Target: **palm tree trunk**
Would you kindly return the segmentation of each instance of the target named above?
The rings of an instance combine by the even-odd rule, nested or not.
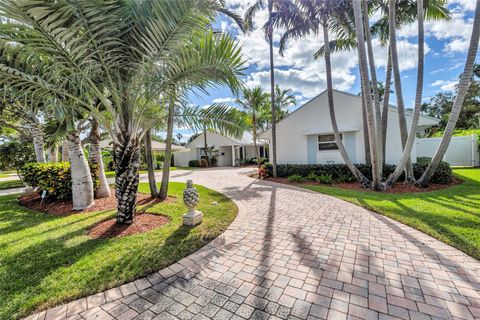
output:
[[[37,162],[44,163],[46,162],[46,159],[44,147],[44,134],[40,124],[36,123],[35,122],[32,126],[32,132],[34,148]]]
[[[368,126],[367,122],[365,105],[365,101],[362,94],[362,112],[363,132],[364,142],[365,162],[366,164],[371,165],[370,146],[370,144],[368,134]],[[362,91],[363,93],[363,88]]]
[[[438,165],[444,156],[450,142],[463,105],[464,100],[471,83],[474,65],[478,49],[480,33],[480,1],[477,0],[474,22],[466,63],[458,85],[458,91],[452,109],[450,116],[445,129],[444,134],[432,160],[426,170],[416,184],[420,186],[427,186],[431,177],[435,171]]]
[[[396,39],[396,0],[389,0],[389,27],[390,49],[392,60],[392,65],[396,96],[397,100],[397,104],[399,124],[400,134],[401,138],[402,150],[405,150],[405,146],[408,138],[408,133],[403,96],[400,73]],[[406,166],[406,181],[414,181],[413,169],[410,154]]]
[[[73,210],[82,210],[87,208],[94,204],[94,191],[92,178],[88,162],[85,156],[78,131],[74,131],[67,134],[67,141],[70,157],[70,163],[72,186],[72,194]]]
[[[168,109],[167,132],[166,143],[166,147],[164,159],[164,166],[163,170],[162,177],[160,192],[159,196],[161,200],[165,200],[167,198],[168,190],[169,177],[171,157],[171,150],[173,135],[173,126],[175,103],[176,99],[175,95],[175,91],[173,88],[171,95]]]
[[[259,149],[258,151],[257,142],[257,127],[256,129],[257,124],[255,111],[253,111],[252,114],[252,133],[254,146],[256,157],[258,168],[260,168]]]
[[[151,138],[151,130],[147,130],[145,134],[145,138],[144,142],[145,144],[146,158],[148,175],[149,185],[151,196],[152,197],[158,197],[159,195],[156,182],[153,161],[152,143]]]
[[[54,143],[49,150],[49,161],[55,163],[58,161],[58,149],[56,145]]]
[[[355,27],[357,35],[357,46],[361,80],[363,92],[362,93],[365,101],[365,105],[368,131],[369,133],[370,149],[371,151],[373,190],[383,190],[384,186],[381,182],[382,177],[378,175],[380,173],[378,159],[376,138],[378,137],[375,124],[375,116],[370,87],[369,83],[368,68],[367,55],[365,45],[364,27],[363,22],[361,3],[360,1],[353,1],[353,7],[355,22]]]
[[[122,144],[114,144],[114,156],[116,176],[115,179],[115,194],[117,201],[117,223],[124,224],[132,224],[136,210],[136,200],[139,181],[140,151],[140,144],[137,139],[131,137],[129,132],[122,132],[119,140],[123,142]]]
[[[100,137],[99,122],[95,119],[93,119],[90,134],[90,144],[91,146],[89,156],[89,161],[97,166],[98,172],[99,185],[95,191],[95,198],[109,198],[111,195],[111,193],[107,177],[106,176],[101,152],[100,143]]]
[[[386,154],[386,142],[387,136],[388,116],[391,85],[392,69],[391,57],[390,48],[388,51],[388,59],[386,68],[385,89],[383,100],[382,115],[382,147],[383,157],[382,155],[383,163],[381,164],[385,164]]]
[[[67,139],[64,139],[62,145],[62,162],[69,162],[69,151]]]
[[[389,186],[393,184],[397,181],[405,167],[413,146],[416,136],[420,114],[422,101],[424,70],[424,25],[423,18],[424,20],[423,0],[417,0],[418,32],[418,55],[417,82],[415,100],[415,106],[412,119],[412,122],[408,138],[401,158],[395,170],[388,180],[387,185]]]
[[[365,34],[365,38],[367,45],[368,62],[369,62],[371,78],[371,82],[373,86],[374,110],[374,122],[376,127],[375,136],[375,141],[368,141],[375,144],[377,159],[377,174],[380,180],[382,179],[383,164],[382,139],[381,141],[382,128],[381,115],[379,94],[378,89],[378,83],[376,73],[376,68],[374,59],[373,48],[371,39],[369,22],[368,7],[367,0],[363,0],[363,17]]]
[[[207,162],[207,166],[210,167],[210,161],[208,153],[208,149],[207,134],[207,130],[205,126],[204,131],[204,147],[205,159]]]
[[[331,71],[330,48],[329,43],[328,28],[327,24],[323,24],[323,32],[325,47],[325,54],[324,56],[326,69],[327,87],[327,93],[329,109],[330,117],[335,138],[336,143],[338,147],[340,153],[345,163],[352,173],[357,179],[364,187],[370,187],[370,181],[356,168],[346,150],[344,146],[339,132],[335,114],[333,94],[333,87]]]
[[[272,147],[271,153],[272,173],[273,177],[277,177],[277,160],[276,155],[277,157],[276,150],[277,152],[276,143],[276,117],[275,94],[275,87],[274,70],[273,47],[273,30],[269,30],[269,38],[268,36],[269,44],[270,71],[271,98],[271,108],[272,122],[271,127],[272,139],[271,137]],[[272,16],[273,6],[273,0],[269,0],[268,4],[269,20]]]

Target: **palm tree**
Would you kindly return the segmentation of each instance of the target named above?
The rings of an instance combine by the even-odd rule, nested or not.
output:
[[[265,32],[269,45],[270,82],[270,95],[271,117],[271,144],[272,146],[271,155],[272,173],[273,177],[277,177],[276,145],[276,120],[277,122],[275,103],[275,85],[274,68],[273,45],[273,27],[265,27]],[[268,12],[268,20],[271,20],[274,7],[282,4],[282,1],[276,0],[257,0],[247,11],[245,15],[245,26],[246,30],[253,30],[253,18],[258,11],[259,10],[265,7],[265,2],[267,2]]]
[[[415,105],[409,134],[405,144],[402,156],[393,174],[389,178],[386,185],[390,185],[396,182],[406,166],[408,172],[408,163],[413,145],[416,137],[422,102],[424,69],[424,13],[423,0],[417,0],[417,8],[418,12],[417,16],[418,28],[418,51],[417,64],[418,62],[417,71],[417,82],[415,100]],[[413,169],[412,167],[411,177],[409,178],[414,179],[413,173]],[[407,181],[408,179],[408,173],[407,175]]]
[[[257,146],[258,136],[258,126],[257,117],[261,112],[262,108],[267,102],[269,98],[269,95],[263,91],[263,90],[259,85],[251,89],[245,88],[242,93],[242,98],[237,98],[236,103],[240,105],[250,119],[254,146],[257,163],[260,168],[260,163],[259,150]]]
[[[446,152],[454,132],[454,130],[462,108],[464,100],[471,83],[474,70],[480,35],[480,1],[477,1],[472,33],[471,37],[465,66],[458,85],[457,93],[448,122],[445,129],[442,139],[430,163],[421,177],[416,183],[416,185],[423,186],[427,186],[431,177],[435,171],[440,162],[443,158]]]
[[[352,20],[352,15],[345,15],[340,19],[334,19],[330,21],[332,30],[337,38],[329,42],[330,48],[335,52],[355,49],[357,44],[354,24]],[[381,15],[380,19],[371,25],[370,30],[371,34],[379,38],[381,45],[387,45],[389,38],[389,8],[388,1],[382,0],[377,0],[368,2],[370,15],[380,10]],[[388,112],[392,71],[392,62],[390,49],[389,48],[386,68],[385,85],[385,93],[382,99],[381,118],[382,156],[383,164],[385,161],[386,140],[388,121]],[[424,16],[426,20],[446,20],[450,19],[450,13],[448,9],[446,0],[427,0],[424,5]],[[418,18],[417,13],[416,6],[409,1],[401,1],[396,3],[396,13],[395,17],[396,23],[396,29],[413,22]],[[365,148],[366,156],[370,153],[368,133],[365,116],[365,110],[363,112]],[[314,56],[316,59],[322,57],[324,53],[324,47],[323,44]],[[404,135],[408,135],[405,130]]]
[[[278,12],[275,12],[268,23],[268,27],[278,26],[287,30],[280,39],[279,45],[281,54],[283,54],[288,40],[292,38],[301,38],[311,33],[317,34],[322,30],[325,46],[324,56],[326,69],[327,96],[330,117],[335,138],[340,153],[345,163],[357,180],[367,187],[371,186],[370,181],[356,168],[346,150],[339,131],[335,113],[333,94],[332,71],[331,66],[328,27],[331,20],[338,15],[344,15],[347,10],[347,5],[346,1],[324,0],[304,0],[295,2],[285,2]]]
[[[220,84],[237,88],[239,84],[237,76],[241,74],[243,63],[240,53],[240,49],[229,35],[217,35],[205,29],[213,21],[216,12],[224,10],[220,1],[183,0],[174,1],[116,1],[107,6],[99,2],[82,1],[68,2],[53,2],[45,0],[27,0],[20,2],[13,0],[1,0],[0,5],[0,15],[11,19],[17,23],[2,23],[1,48],[14,44],[22,50],[24,60],[33,52],[45,59],[54,62],[55,68],[51,68],[38,77],[29,70],[19,70],[13,66],[0,64],[0,84],[8,84],[14,88],[27,88],[31,99],[39,99],[46,94],[53,95],[68,105],[84,109],[92,113],[112,138],[116,167],[115,190],[117,201],[117,223],[132,223],[136,209],[140,144],[146,131],[154,126],[159,119],[150,110],[159,103],[157,98],[167,96],[173,83],[179,88],[198,88],[204,91],[210,86]],[[101,113],[91,101],[97,98],[106,110]]]
[[[98,178],[99,182],[98,186],[95,191],[95,198],[109,198],[111,195],[110,187],[105,172],[102,156],[100,144],[100,126],[99,121],[92,117],[91,122],[91,126],[89,138],[90,142],[89,162],[95,165],[98,172]]]
[[[373,190],[382,190],[383,188],[381,181],[382,177],[381,172],[381,162],[379,158],[380,153],[378,140],[378,123],[380,120],[375,110],[379,110],[378,97],[378,91],[375,84],[373,90],[374,94],[373,101],[371,92],[368,72],[370,63],[370,69],[373,75],[375,70],[373,62],[373,52],[371,52],[371,40],[369,36],[369,30],[368,26],[368,22],[363,21],[368,18],[368,9],[365,1],[363,9],[361,1],[352,1],[357,38],[357,47],[363,97],[365,108],[370,146],[372,169]],[[365,41],[367,42],[369,59],[367,61],[367,50],[365,46]],[[366,29],[366,35],[363,33]],[[376,76],[374,83],[376,83]]]
[[[153,162],[152,140],[151,139],[151,129],[150,129],[146,131],[144,138],[145,151],[147,167],[148,174],[149,186],[151,197],[155,198],[159,196],[159,193],[157,187]]]

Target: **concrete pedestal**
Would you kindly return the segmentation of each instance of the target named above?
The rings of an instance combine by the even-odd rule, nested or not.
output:
[[[194,226],[200,224],[202,221],[203,215],[204,214],[200,211],[195,210],[194,212],[190,212],[186,214],[183,215],[183,225],[188,226]]]

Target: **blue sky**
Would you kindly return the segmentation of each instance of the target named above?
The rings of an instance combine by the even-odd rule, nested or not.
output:
[[[476,0],[451,0],[448,7],[452,12],[452,20],[437,22],[429,21],[425,22],[426,43],[424,97],[424,101],[439,92],[453,90],[464,65],[472,28]],[[323,43],[321,38],[312,35],[307,38],[291,41],[283,57],[275,49],[275,74],[277,83],[284,89],[292,89],[297,99],[297,106],[291,108],[291,112],[325,89],[324,63],[320,60],[314,60],[312,55]],[[243,80],[250,87],[258,85],[269,91],[268,46],[260,29],[247,34],[241,33],[234,23],[224,17],[219,17],[215,26],[237,38],[241,45],[247,68]],[[416,83],[417,41],[417,32],[416,23],[402,28],[398,33],[398,47],[404,97],[406,107],[413,107],[413,102]],[[335,53],[332,59],[334,88],[356,94],[360,91],[356,51]],[[191,95],[191,103],[203,106],[216,102],[231,103],[234,97],[227,87],[210,90],[210,95]],[[385,76],[384,70],[387,58],[387,49],[381,47],[374,39],[374,51],[378,78],[380,82]],[[255,0],[226,0],[227,6],[232,10],[242,15]],[[264,10],[259,13],[254,21],[256,26],[261,26],[267,17],[267,12]],[[185,141],[193,132],[178,128],[174,133],[181,133]],[[283,30],[277,30],[273,39],[278,41]],[[392,96],[391,103],[395,104],[395,98]]]

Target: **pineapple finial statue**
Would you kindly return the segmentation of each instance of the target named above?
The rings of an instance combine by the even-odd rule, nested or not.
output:
[[[199,195],[197,189],[193,185],[192,180],[187,180],[186,187],[183,193],[183,200],[188,209],[187,213],[183,215],[183,224],[187,226],[193,226],[198,224],[202,222],[203,215],[201,211],[196,210],[196,206],[198,205],[199,201]]]

